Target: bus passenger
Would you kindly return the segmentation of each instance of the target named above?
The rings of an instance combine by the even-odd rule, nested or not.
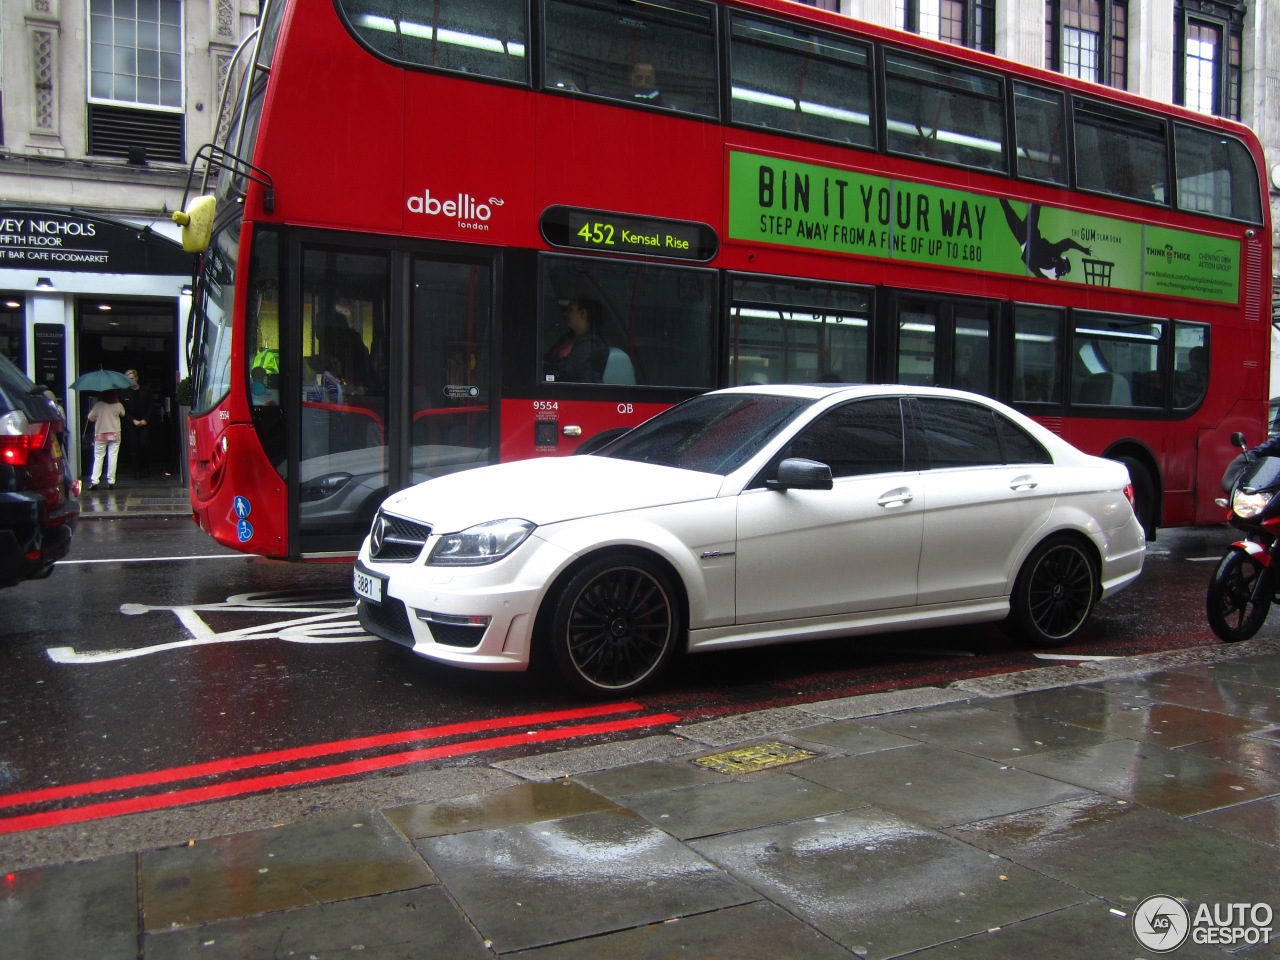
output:
[[[346,317],[337,311],[325,315],[317,325],[315,333],[319,355],[340,368],[343,382],[348,388],[348,392],[357,395],[364,393],[369,386],[370,364],[369,353],[359,333],[348,325]]]
[[[656,70],[652,63],[644,62],[639,62],[632,67],[629,76],[629,82],[632,100],[658,106],[666,106],[656,80]]]
[[[544,354],[544,374],[547,380],[560,381],[602,383],[604,370],[608,360],[609,348],[596,329],[601,307],[597,301],[584,299],[571,299],[564,305],[563,312],[568,329]]]

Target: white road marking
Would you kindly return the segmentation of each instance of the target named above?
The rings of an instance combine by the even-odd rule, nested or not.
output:
[[[121,605],[120,613],[131,616],[165,611],[172,613],[189,634],[188,638],[139,648],[81,652],[72,647],[54,647],[46,650],[50,659],[59,664],[105,663],[210,644],[263,639],[276,639],[293,643],[322,644],[366,642],[377,640],[363,631],[354,615],[355,604],[352,598],[301,592],[271,592],[233,595],[224,601],[205,604],[171,606],[127,603]],[[213,629],[201,616],[201,612],[295,614],[299,615],[249,627],[219,632]]]

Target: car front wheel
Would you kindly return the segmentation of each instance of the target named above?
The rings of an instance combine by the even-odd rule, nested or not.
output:
[[[1098,574],[1093,559],[1085,547],[1071,538],[1060,537],[1050,539],[1039,545],[1024,564],[1016,580],[1011,601],[1010,624],[1021,637],[1033,645],[1058,646],[1066,643],[1082,629],[1091,614],[1098,592]]]
[[[676,593],[666,573],[646,557],[628,554],[603,557],[586,565],[571,577],[555,600],[550,639],[552,651],[558,670],[571,687],[581,694],[598,699],[631,694],[654,678],[669,661],[684,630]]]

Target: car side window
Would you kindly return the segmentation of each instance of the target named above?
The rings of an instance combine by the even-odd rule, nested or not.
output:
[[[1034,438],[1021,427],[1006,417],[996,414],[996,423],[1005,464],[1026,463],[1052,463],[1052,457],[1039,441]]]
[[[780,458],[793,457],[815,460],[830,465],[834,478],[902,471],[904,433],[900,401],[896,398],[875,398],[847,403],[826,413],[803,430],[791,443]]]
[[[928,464],[932,468],[963,467],[1025,462],[1051,462],[1049,455],[1039,443],[1023,429],[991,409],[980,404],[957,400],[934,398],[917,398]]]
[[[918,398],[927,458],[926,462],[933,468],[976,466],[1004,463],[993,411],[982,405],[961,401],[929,398]]]

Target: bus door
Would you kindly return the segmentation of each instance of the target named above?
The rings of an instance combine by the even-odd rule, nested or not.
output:
[[[408,427],[408,456],[404,459],[400,473],[410,484],[486,464],[493,458],[492,376],[493,268],[491,261],[456,261],[414,256],[411,265],[405,406],[410,412]]]
[[[374,511],[389,491],[388,452],[391,443],[388,363],[393,325],[391,287],[394,257],[388,250],[304,244],[300,252],[300,316],[292,328],[300,339],[294,354],[299,361],[298,460],[296,502],[300,552],[314,556],[322,553],[351,554],[369,528]],[[272,381],[269,372],[260,378],[256,367],[267,367],[272,360],[265,352],[260,362],[255,358],[250,381]]]
[[[350,555],[368,531],[378,506],[392,492],[429,478],[489,463],[491,446],[490,392],[494,270],[492,261],[435,258],[416,252],[303,247],[301,254],[303,280],[300,354],[302,358],[297,501],[300,553]]]

